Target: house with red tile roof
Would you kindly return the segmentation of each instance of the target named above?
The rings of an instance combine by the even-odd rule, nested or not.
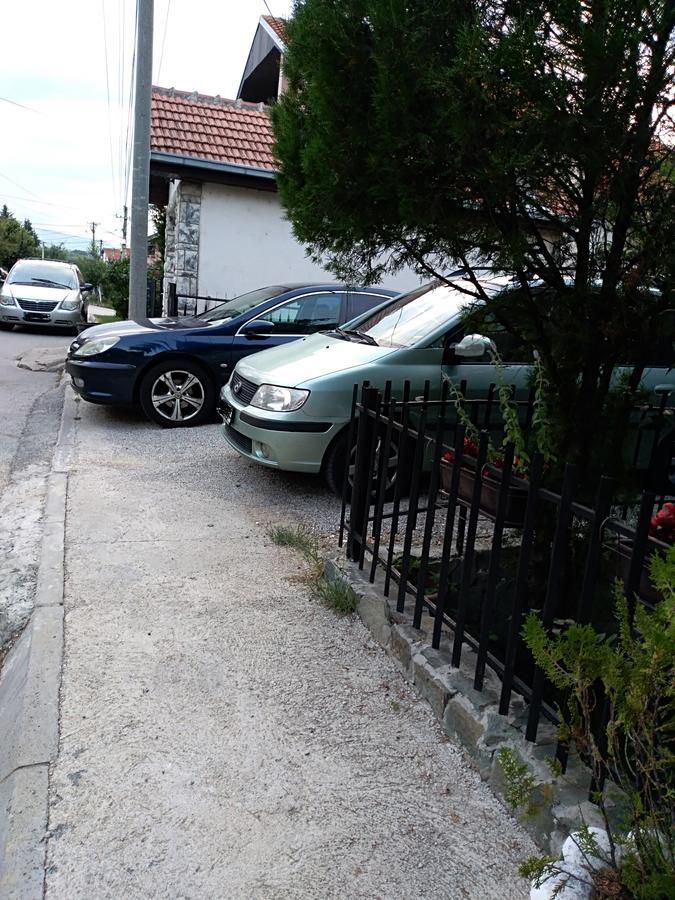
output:
[[[284,20],[261,16],[245,66],[237,98],[232,99],[158,87],[152,88],[150,201],[167,207],[164,294],[173,284],[181,306],[204,308],[205,298],[227,299],[267,284],[326,279],[326,272],[307,256],[306,248],[296,240],[279,200],[276,186],[272,128],[266,105],[283,91],[283,58],[286,41]],[[419,278],[409,271],[392,280],[401,290],[419,283]]]

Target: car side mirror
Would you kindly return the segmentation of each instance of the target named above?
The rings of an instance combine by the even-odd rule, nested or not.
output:
[[[89,283],[85,283],[80,286],[80,292],[83,293],[89,292],[93,290],[93,284]]]
[[[240,329],[240,334],[250,339],[263,338],[272,333],[275,329],[275,324],[269,320],[263,319],[253,319],[243,325]]]
[[[496,353],[496,345],[490,338],[479,334],[470,334],[464,336],[458,343],[452,344],[448,344],[444,349],[444,364],[456,363],[466,359],[478,359],[485,355],[486,352],[492,354]]]

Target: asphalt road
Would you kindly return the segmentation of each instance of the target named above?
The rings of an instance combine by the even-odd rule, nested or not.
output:
[[[29,352],[38,357],[44,347],[45,355],[61,348],[64,354],[73,337],[52,331],[32,329],[9,332],[0,331],[0,561],[0,649],[28,620],[32,607],[39,547],[42,530],[41,525],[47,478],[58,431],[63,400],[63,387],[59,387],[59,373],[30,371],[17,366],[17,358]]]
[[[30,350],[43,347],[51,351],[62,348],[65,356],[66,350],[73,337],[45,329],[16,330],[10,332],[0,331],[0,494],[5,489],[22,433],[33,406],[42,395],[54,389],[57,379],[55,373],[30,372],[17,366],[17,358]]]

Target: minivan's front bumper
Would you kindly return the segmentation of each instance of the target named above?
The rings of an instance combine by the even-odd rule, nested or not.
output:
[[[223,422],[221,431],[227,443],[241,455],[260,464],[283,470],[316,474],[320,473],[325,452],[334,438],[345,425],[344,421],[315,420],[300,412],[288,413],[271,412],[239,404],[227,385],[221,392],[217,408]]]
[[[84,323],[81,306],[74,310],[63,310],[56,306],[52,311],[36,311],[24,309],[18,305],[12,306],[0,305],[0,322],[4,324],[23,325],[41,325],[54,327],[74,328]]]

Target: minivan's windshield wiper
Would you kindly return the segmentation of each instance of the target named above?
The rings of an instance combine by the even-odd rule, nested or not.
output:
[[[50,279],[33,277],[31,280],[31,283],[37,283],[44,284],[60,288],[64,288],[70,290],[75,289],[71,286],[54,281]]]
[[[377,341],[369,335],[357,330],[349,329],[343,329],[339,327],[335,327],[332,332],[336,334],[340,337],[345,340],[360,342],[365,343],[369,345],[378,346]]]

